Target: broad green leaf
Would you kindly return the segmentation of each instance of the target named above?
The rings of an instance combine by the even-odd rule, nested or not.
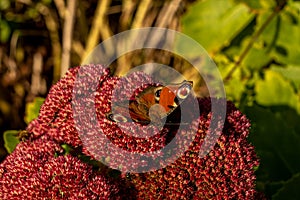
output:
[[[274,8],[276,5],[276,0],[259,0],[259,1],[262,6],[263,7],[268,9],[269,8]]]
[[[274,182],[267,181],[267,184],[264,180],[264,182],[260,181],[257,181],[257,187],[258,191],[264,191],[265,196],[266,194],[267,199],[271,199],[272,196],[281,188],[282,188],[285,183],[284,181],[272,181]]]
[[[231,41],[236,35],[240,33],[243,28],[254,18],[254,14],[250,13],[250,9],[244,4],[237,4],[230,0],[223,0],[217,2],[213,0],[207,0],[203,1],[200,1],[192,5],[187,13],[182,20],[183,29],[183,33],[184,33],[193,38],[203,46],[209,53],[218,52],[221,48],[229,45]]]
[[[242,2],[246,4],[248,6],[253,9],[265,9],[274,8],[276,5],[276,1],[274,0],[255,0],[257,1],[253,0],[234,0],[237,2]]]
[[[243,53],[250,43],[252,45],[250,49],[242,60],[241,65],[246,67],[250,70],[259,70],[262,68],[267,66],[273,59],[270,53],[267,48],[266,48],[263,40],[261,39],[257,39],[254,43],[251,40],[252,35],[248,35],[243,38],[244,39],[239,38],[240,41],[236,41],[236,38],[233,42],[238,44],[236,44],[232,45],[223,52],[234,60],[238,60],[242,53]],[[251,34],[251,28],[247,28],[247,30],[243,30],[243,34]]]
[[[260,80],[256,82],[255,88],[256,96],[256,100],[260,105],[269,106],[288,106],[295,109],[296,110],[298,110],[298,97],[289,81],[285,79],[278,73],[270,70],[266,70],[264,80]]]
[[[257,172],[259,180],[272,181],[287,180],[292,174],[300,172],[300,134],[297,127],[296,128],[295,123],[299,123],[300,117],[296,111],[286,106],[275,106],[264,108],[254,104],[253,106],[244,108],[243,110],[250,119],[252,125],[250,137],[249,139],[254,145],[261,160],[261,164]]]
[[[25,113],[26,113],[25,118],[26,119],[24,119],[27,124],[33,120],[34,119],[38,117],[39,112],[40,108],[44,101],[44,98],[42,98],[38,97],[33,100],[35,101],[26,104],[26,108]]]
[[[275,200],[281,200],[285,199],[292,200],[298,200],[300,197],[300,192],[299,188],[300,182],[300,173],[298,173],[296,174],[284,184],[282,188],[274,195],[273,195],[272,199]]]
[[[300,10],[300,0],[295,0],[293,1],[289,1],[288,4],[292,6],[291,7],[295,10],[299,12]]]
[[[271,55],[278,63],[294,65],[300,65],[300,29],[299,10],[294,6],[288,4],[277,16],[272,19],[268,25],[261,35],[261,37],[267,44]],[[272,11],[262,13],[257,20],[257,28],[259,28],[267,19],[270,16]]]
[[[20,141],[19,142],[18,135],[20,131],[14,130],[7,130],[9,131],[5,131],[3,135],[4,141],[4,146],[6,149],[8,153],[12,153],[15,148]]]
[[[267,49],[264,47],[262,42],[256,42],[249,51],[245,57],[242,62],[242,66],[243,65],[249,68],[249,69],[256,70],[260,69],[264,67],[269,63],[270,63],[272,59],[268,52],[267,53]],[[244,47],[243,49],[249,44],[247,43]]]
[[[271,70],[272,70],[279,73],[284,77],[289,80],[293,82],[298,89],[300,89],[300,65],[298,66],[291,66],[291,65],[286,67],[282,67],[277,65],[273,65],[271,66]]]
[[[262,8],[261,1],[246,0],[235,0],[236,2],[240,2],[244,3],[248,6],[253,9],[258,9]]]

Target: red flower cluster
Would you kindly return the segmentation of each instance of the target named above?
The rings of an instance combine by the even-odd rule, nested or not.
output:
[[[31,133],[31,137],[29,141],[20,144],[17,148],[0,166],[0,187],[4,188],[0,194],[1,199],[12,192],[15,196],[30,193],[51,198],[60,197],[85,197],[120,198],[121,192],[125,199],[129,197],[139,199],[254,199],[259,196],[255,189],[255,182],[254,167],[259,165],[253,146],[247,142],[250,124],[248,119],[230,103],[222,106],[227,107],[227,114],[224,127],[215,127],[223,132],[215,144],[204,143],[214,148],[207,156],[200,157],[203,153],[201,147],[206,137],[210,137],[210,125],[212,120],[211,99],[197,99],[190,97],[183,102],[182,106],[190,109],[180,113],[176,111],[172,114],[174,118],[184,115],[188,122],[179,131],[178,126],[166,125],[161,129],[151,124],[147,126],[130,122],[118,123],[108,120],[106,114],[111,111],[114,101],[127,100],[150,85],[157,84],[153,80],[143,73],[134,73],[126,78],[111,77],[108,70],[99,65],[89,65],[70,69],[65,77],[52,87],[48,96],[40,111],[39,117],[28,125],[27,131]],[[119,185],[97,173],[87,164],[75,157],[61,155],[55,158],[54,153],[62,151],[60,144],[67,144],[78,149],[82,149],[82,153],[102,162],[115,169],[119,169],[123,172],[132,171],[128,173],[123,173],[123,178],[119,177],[121,183],[126,176],[127,185],[133,184],[136,191],[136,196],[128,192],[127,197],[124,191],[119,189]],[[199,106],[200,114],[194,112],[193,101]],[[19,187],[15,192],[11,189],[13,184]],[[171,147],[166,151],[162,150],[167,146]],[[220,105],[225,102],[219,101]]]
[[[0,166],[0,199],[113,199],[123,199],[120,193],[120,185],[94,170],[93,170],[91,166],[83,162],[76,157],[69,155],[60,155],[64,150],[55,142],[50,139],[46,136],[42,136],[42,137],[32,141],[20,142],[12,154],[8,156],[4,162]]]
[[[40,110],[39,117],[31,122],[28,126],[27,129],[28,132],[32,133],[31,138],[37,138],[44,134],[48,135],[56,141],[60,143],[65,143],[75,147],[82,145],[82,143],[76,131],[72,114],[72,109],[71,105],[72,97],[72,93],[74,82],[76,78],[76,74],[79,68],[75,68],[69,70],[64,78],[63,78],[51,88],[47,97],[45,101]]]
[[[230,103],[227,107],[228,112],[225,126],[222,134],[214,148],[208,155],[202,158],[199,157],[199,151],[207,130],[211,116],[209,111],[210,103],[209,99],[199,100],[201,115],[197,135],[187,151],[178,159],[173,163],[164,168],[155,171],[144,173],[133,173],[129,175],[131,181],[136,186],[138,193],[138,199],[231,199],[257,199],[259,194],[255,191],[255,182],[254,167],[259,165],[253,146],[248,143],[246,139],[250,124],[247,118]]]

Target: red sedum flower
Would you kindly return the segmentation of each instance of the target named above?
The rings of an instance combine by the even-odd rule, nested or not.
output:
[[[187,122],[179,130],[177,126],[169,125],[159,128],[152,124],[148,125],[138,124],[131,122],[118,123],[110,121],[106,116],[116,101],[129,99],[150,85],[157,85],[154,80],[142,73],[134,73],[126,78],[111,77],[108,70],[99,65],[88,65],[81,68],[77,67],[70,70],[65,77],[52,87],[45,102],[41,108],[39,117],[28,125],[27,131],[31,133],[31,140],[20,144],[14,152],[1,164],[0,173],[0,184],[4,189],[1,198],[7,197],[9,191],[16,195],[23,195],[28,191],[49,198],[68,197],[72,194],[76,197],[102,198],[106,199],[110,198],[163,199],[256,199],[260,196],[255,189],[255,179],[254,168],[259,165],[253,146],[247,142],[250,124],[248,119],[229,102],[225,105],[227,112],[224,127],[218,126],[213,130],[209,129],[212,119],[211,99],[199,99],[190,97],[183,102],[181,106],[188,109],[183,112],[174,111],[169,117],[176,119],[180,116],[185,116]],[[92,167],[75,157],[69,156],[54,156],[54,152],[61,152],[60,144],[67,144],[75,148],[82,149],[82,153],[89,156],[123,172],[123,177],[127,179],[128,185],[133,184],[136,191],[136,197],[131,193],[125,194],[126,186],[121,191],[114,182],[93,171]],[[220,131],[221,135],[216,142],[206,143],[207,147],[213,147],[209,154],[205,155],[201,148],[207,137],[212,137],[212,131]],[[201,114],[195,112],[198,108],[193,107],[195,100]],[[213,100],[221,105],[225,101]],[[17,186],[16,190],[11,189],[13,184]],[[168,151],[162,150],[169,145]],[[95,88],[90,87],[96,83]]]
[[[93,170],[91,166],[83,162],[79,159],[70,155],[60,155],[56,156],[54,155],[62,153],[63,149],[56,143],[47,137],[43,136],[33,141],[20,142],[12,154],[8,156],[4,162],[0,166],[0,199],[123,199],[120,193],[120,184]]]
[[[199,149],[207,132],[210,118],[210,103],[209,99],[199,100],[201,114],[198,131],[194,141],[186,152],[178,159],[173,163],[165,168],[145,173],[131,173],[130,179],[136,187],[138,192],[138,199],[231,199],[257,199],[259,194],[255,191],[255,180],[254,167],[259,165],[258,160],[255,154],[253,146],[248,143],[246,139],[248,135],[250,124],[248,119],[229,102],[227,106],[227,116],[225,126],[222,134],[213,149],[209,154],[202,158],[199,157]]]

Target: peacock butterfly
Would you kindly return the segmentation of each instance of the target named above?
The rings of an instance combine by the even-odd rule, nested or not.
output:
[[[137,95],[132,98],[128,101],[118,102],[114,103],[113,107],[113,111],[106,114],[107,119],[111,121],[118,122],[126,122],[133,121],[142,124],[149,124],[150,122],[159,123],[163,119],[170,115],[190,94],[192,90],[193,82],[191,81],[183,81],[182,83],[176,84],[172,84],[165,86],[150,86],[145,89]]]

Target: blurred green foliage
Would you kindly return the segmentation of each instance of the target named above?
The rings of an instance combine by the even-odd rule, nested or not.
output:
[[[39,112],[40,108],[43,103],[45,99],[40,97],[36,97],[33,102],[30,102],[26,104],[25,113],[25,119],[24,119],[27,124],[28,124],[34,119],[38,117]]]
[[[299,187],[300,159],[300,58],[300,1],[292,0],[260,0],[256,1],[248,0],[225,0],[216,2],[215,0],[205,0],[197,2],[191,6],[182,20],[183,26],[183,32],[196,40],[204,47],[213,58],[223,75],[227,98],[235,103],[251,120],[252,126],[249,140],[253,143],[261,160],[261,164],[257,171],[257,186],[259,190],[264,192],[270,199],[300,199]]]

